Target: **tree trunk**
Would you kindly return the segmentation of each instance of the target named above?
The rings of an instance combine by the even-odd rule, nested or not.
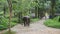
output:
[[[9,34],[11,34],[11,24],[12,12],[12,1],[10,0],[6,0],[8,1],[9,9],[10,14],[9,19],[9,28],[8,26],[9,30]]]
[[[38,6],[35,6],[35,16],[37,19],[39,14],[38,13]],[[36,0],[35,1],[38,5],[38,0]]]
[[[38,7],[38,18],[40,18],[40,9]]]
[[[35,17],[38,18],[38,7],[35,7]]]
[[[18,14],[18,23],[20,23],[20,11]]]
[[[6,7],[5,4],[3,9],[4,11],[4,16],[5,18],[6,11]]]
[[[55,13],[54,9],[56,4],[56,0],[51,0],[51,12],[50,12],[52,16],[53,19]]]
[[[19,12],[18,15],[18,23],[21,23],[22,21],[22,12]]]

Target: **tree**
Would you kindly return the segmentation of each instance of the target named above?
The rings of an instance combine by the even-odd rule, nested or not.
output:
[[[11,0],[7,0],[9,7],[10,16],[9,17],[9,34],[11,34],[11,23],[12,11],[12,1]]]
[[[51,9],[52,11],[51,12],[53,18],[55,12],[54,10],[56,5],[56,0],[51,0]]]
[[[6,7],[5,4],[3,9],[4,11],[4,16],[5,18],[6,11]]]
[[[1,15],[5,17],[6,9],[6,1],[4,0],[0,0],[0,12],[3,12],[3,15]]]
[[[30,13],[29,13],[31,8],[34,7],[35,7],[35,3],[32,2],[35,0],[18,0],[16,1],[14,0],[13,5],[14,14],[15,13],[17,13],[19,24],[22,17],[23,16],[30,15]],[[17,5],[16,6],[16,4],[17,4]]]
[[[38,18],[38,0],[35,0],[36,5],[35,8],[35,17]]]
[[[38,18],[42,18],[44,15],[44,11],[45,13],[44,8],[45,10],[44,5],[46,1],[44,0],[38,0]]]

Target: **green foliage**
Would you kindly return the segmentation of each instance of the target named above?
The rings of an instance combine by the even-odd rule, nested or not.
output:
[[[18,21],[18,19],[16,18],[12,18],[12,20],[10,21],[17,23]]]
[[[53,20],[59,21],[60,16],[56,16]]]
[[[35,22],[39,20],[38,18],[33,18],[32,17],[31,22]]]
[[[9,22],[7,21],[9,20],[3,17],[0,17],[0,30],[3,30],[8,28],[8,24]],[[12,27],[17,24],[15,22],[11,22],[11,27]]]
[[[47,10],[51,9],[51,0],[47,1],[48,0],[11,0],[12,2],[12,16],[14,12],[15,14],[16,12],[16,15],[22,14],[20,16],[23,16],[30,15],[30,11],[31,13],[34,9],[35,11],[35,7],[37,7],[41,9],[36,9],[38,12],[40,10],[44,10],[45,12],[46,8]],[[1,17],[0,18],[0,30],[8,28],[8,24],[9,16],[8,5],[7,0],[0,0],[0,16],[3,16],[4,14],[3,15],[4,11],[3,9],[5,5],[6,9],[5,7],[6,10],[6,14],[5,17],[7,18]],[[57,18],[47,20],[45,23],[45,25],[53,27],[59,27],[60,25],[59,26],[60,23],[58,21],[59,17],[55,17]],[[14,17],[14,15],[11,21],[11,26],[17,25],[15,24],[17,23],[19,18],[16,17],[18,16]],[[53,9],[58,12],[59,11],[60,13],[60,0],[59,0],[57,1],[56,2],[56,7],[55,8],[57,9]],[[40,20],[37,18],[33,19],[31,19],[31,22],[34,22]],[[53,0],[52,4],[54,2]],[[21,19],[20,19],[21,21],[23,20]],[[48,5],[48,6],[47,7],[47,5]],[[21,13],[20,14],[20,12],[21,12]],[[40,13],[41,13],[41,12],[40,11]],[[40,15],[39,14],[39,16],[40,16]],[[23,17],[21,17],[21,18],[22,18]],[[54,22],[55,22],[55,23],[54,24]],[[43,12],[43,11],[42,11],[42,12]]]
[[[7,27],[7,23],[8,23],[6,19],[4,17],[0,17],[0,30],[8,28]]]
[[[60,26],[59,17],[55,17],[57,18],[51,19],[46,20],[44,24],[49,27],[58,28],[60,29]]]

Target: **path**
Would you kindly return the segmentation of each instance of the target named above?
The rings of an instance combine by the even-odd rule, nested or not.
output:
[[[60,29],[56,29],[47,27],[44,25],[43,24],[45,20],[43,19],[35,23],[33,23],[29,26],[31,27],[25,27],[19,24],[12,28],[13,31],[16,31],[16,34],[60,34]]]

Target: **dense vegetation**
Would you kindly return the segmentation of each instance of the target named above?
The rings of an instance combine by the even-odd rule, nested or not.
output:
[[[2,16],[1,18],[0,16],[0,30],[2,30],[7,29],[9,25],[8,24],[8,19],[7,19]],[[12,21],[11,23],[11,27],[17,24],[17,23]]]
[[[9,28],[10,31],[11,29],[11,27],[19,23],[20,23],[20,24],[24,22],[22,20],[23,16],[29,16],[31,21],[32,22],[33,22],[37,21],[45,16],[45,13],[49,13],[47,14],[52,16],[50,17],[54,19],[50,19],[44,22],[46,23],[43,23],[47,26],[55,27],[56,28],[60,28],[59,25],[60,27],[60,23],[58,21],[58,17],[54,18],[54,17],[56,13],[59,14],[60,12],[60,0],[0,0],[0,30],[3,30]],[[57,19],[57,20],[56,21],[56,19]],[[54,22],[55,22],[55,23],[54,24]]]
[[[59,16],[57,17],[53,18],[55,19],[50,19],[46,20],[44,24],[49,27],[55,28],[59,28],[60,30],[60,25]]]

